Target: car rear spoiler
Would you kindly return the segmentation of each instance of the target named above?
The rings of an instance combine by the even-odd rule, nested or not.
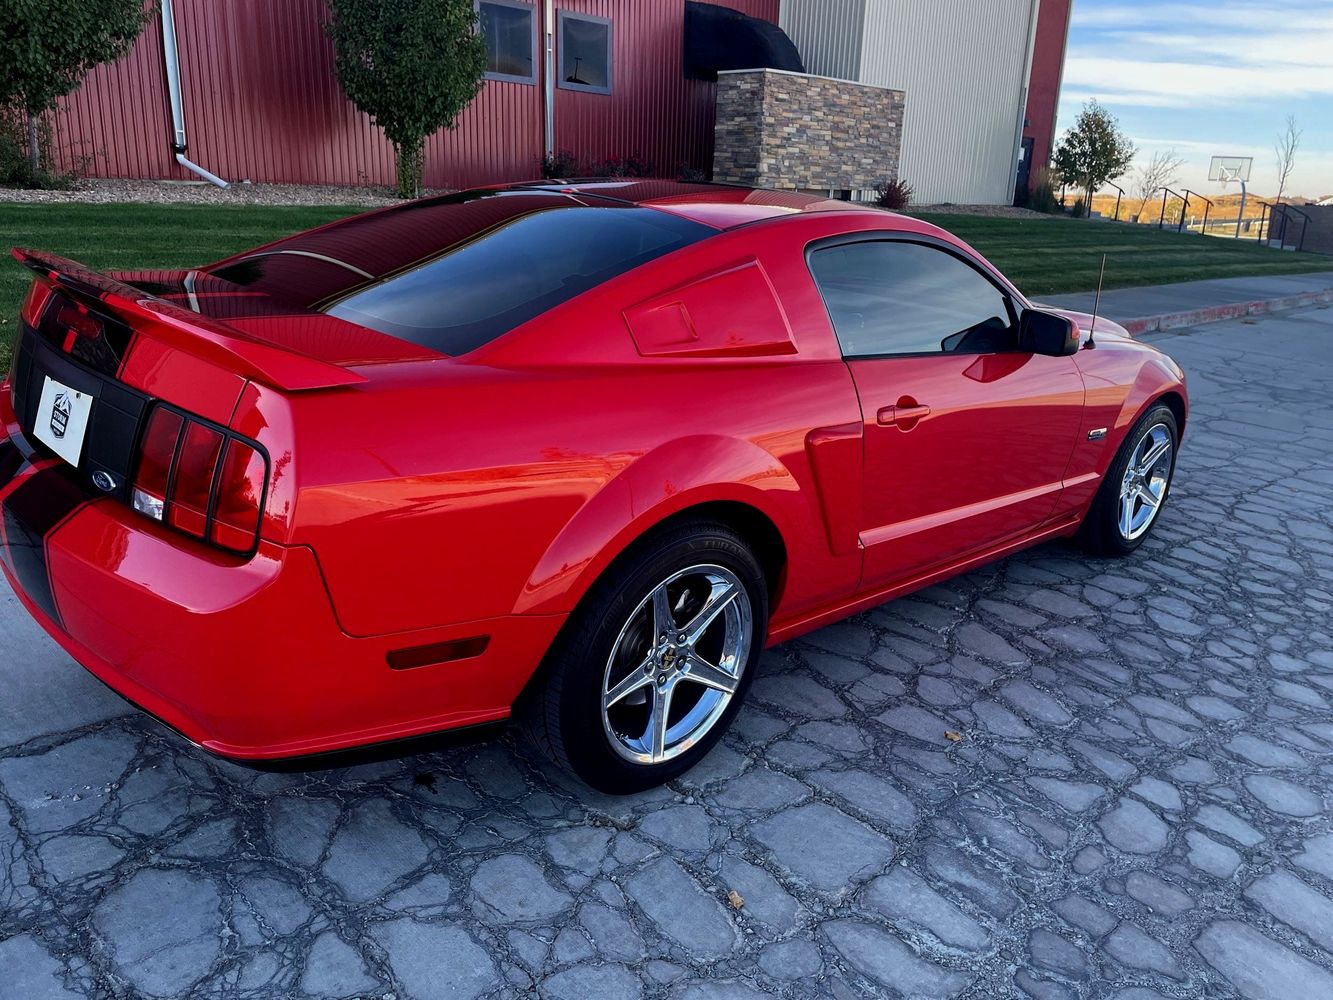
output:
[[[11,251],[16,260],[69,293],[113,314],[137,333],[271,387],[293,392],[355,385],[366,381],[365,377],[347,369],[256,340],[233,327],[182,308],[64,258],[49,253],[16,247]]]

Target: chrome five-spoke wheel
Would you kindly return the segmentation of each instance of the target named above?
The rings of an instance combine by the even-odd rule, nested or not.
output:
[[[629,615],[613,645],[603,675],[601,716],[605,733],[617,754],[636,764],[655,764],[675,758],[700,742],[724,714],[737,689],[750,656],[754,616],[747,590],[733,571],[719,565],[703,564],[679,570],[657,584]]]
[[[1155,423],[1146,430],[1134,446],[1120,484],[1117,525],[1122,538],[1127,541],[1134,541],[1148,531],[1160,510],[1170,481],[1173,464],[1173,435],[1165,423]]]
[[[733,526],[700,516],[675,520],[652,530],[606,571],[570,617],[547,659],[542,686],[531,691],[525,714],[531,734],[560,762],[597,790],[623,795],[672,781],[699,762],[719,740],[739,710],[756,670],[768,624],[768,587],[765,571],[748,542]]]

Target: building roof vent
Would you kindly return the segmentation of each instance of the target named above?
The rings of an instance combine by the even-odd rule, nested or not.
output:
[[[790,38],[776,25],[724,6],[688,0],[685,5],[684,40],[684,68],[687,78],[715,80],[719,71],[743,69],[770,68],[804,74],[805,69],[799,53]]]

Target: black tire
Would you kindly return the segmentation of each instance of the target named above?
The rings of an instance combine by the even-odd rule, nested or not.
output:
[[[627,794],[655,787],[683,774],[706,756],[734,719],[753,680],[767,631],[768,591],[761,566],[742,537],[725,524],[710,520],[693,520],[672,525],[645,537],[608,569],[576,609],[547,656],[538,683],[528,694],[523,714],[531,737],[557,762],[593,788],[609,794]],[[696,743],[655,764],[629,760],[618,750],[604,721],[602,701],[613,669],[610,663],[614,649],[629,650],[631,629],[643,632],[655,588],[679,572],[702,566],[721,567],[741,583],[749,602],[749,629],[737,625],[736,635],[749,631],[747,652],[733,661],[744,662],[731,698]],[[693,577],[681,578],[681,626],[691,617],[687,590]],[[645,684],[645,700],[655,691],[651,678]],[[618,657],[618,662],[638,658],[637,650]],[[651,732],[651,703],[643,706]],[[730,613],[722,626],[732,635]],[[636,710],[627,696],[624,711]],[[704,690],[697,684],[690,684],[687,691]],[[694,695],[681,694],[682,705]]]
[[[1160,510],[1167,502],[1174,474],[1179,441],[1178,425],[1172,410],[1163,403],[1151,407],[1130,429],[1116,454],[1080,527],[1077,541],[1092,555],[1112,557],[1126,556],[1136,550],[1153,531],[1160,520]],[[1157,511],[1140,533],[1128,538],[1121,528],[1121,489],[1135,449],[1148,433],[1160,425],[1165,427],[1170,439],[1170,459]]]

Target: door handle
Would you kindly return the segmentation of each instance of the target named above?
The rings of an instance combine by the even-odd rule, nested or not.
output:
[[[904,426],[903,429],[910,429],[919,420],[930,415],[932,409],[928,406],[913,403],[909,405],[900,404],[884,407],[878,411],[877,420],[880,425],[889,425]]]

